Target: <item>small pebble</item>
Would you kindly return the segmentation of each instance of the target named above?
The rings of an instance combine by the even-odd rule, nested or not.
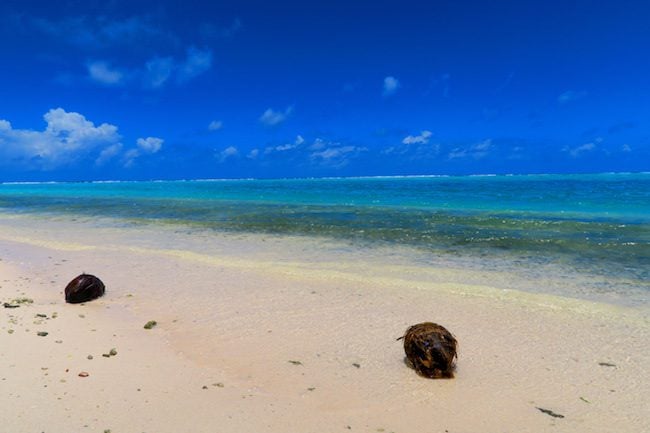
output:
[[[117,354],[117,352],[115,348],[113,348],[109,351],[109,355],[112,356],[118,355]]]
[[[84,371],[81,372],[77,375],[80,377],[88,377],[89,375],[90,374]]]
[[[49,333],[44,331],[41,331],[37,332],[37,335],[43,337],[47,336],[48,334]]]
[[[88,355],[87,358],[88,360],[92,360],[93,359],[93,355]]]

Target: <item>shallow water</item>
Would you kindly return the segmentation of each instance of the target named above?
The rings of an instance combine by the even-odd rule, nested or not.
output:
[[[453,258],[489,258],[490,266],[525,265],[533,276],[536,268],[553,264],[602,279],[602,290],[646,290],[650,281],[650,174],[602,174],[598,175],[554,175],[442,177],[254,180],[22,184],[0,184],[0,207],[4,212],[109,217],[131,222],[159,222],[220,231],[300,235],[327,237],[364,245],[411,246],[423,252]]]

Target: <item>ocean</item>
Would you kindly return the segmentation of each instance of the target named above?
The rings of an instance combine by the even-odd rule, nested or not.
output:
[[[639,293],[648,293],[650,286],[650,173],[633,174],[394,177],[257,180],[256,179],[124,182],[48,183],[0,183],[0,212],[113,218],[128,223],[160,223],[225,232],[238,232],[325,237],[359,245],[406,246],[427,254],[451,258],[479,258],[472,263],[524,263],[531,271],[540,266],[556,264],[580,274],[601,278],[603,290],[621,290],[622,286]]]

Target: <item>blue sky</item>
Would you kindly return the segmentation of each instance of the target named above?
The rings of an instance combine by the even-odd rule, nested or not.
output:
[[[308,2],[194,1],[52,1],[4,0],[0,7],[0,181],[264,177],[633,171],[650,171],[650,8],[646,1],[493,1],[329,1],[317,6]]]

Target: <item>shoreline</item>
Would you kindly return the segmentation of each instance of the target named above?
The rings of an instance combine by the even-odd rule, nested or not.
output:
[[[650,322],[647,308],[635,308],[502,289],[492,283],[505,275],[477,284],[485,275],[465,275],[454,269],[420,269],[400,261],[398,252],[381,251],[374,257],[330,243],[233,234],[206,237],[159,227],[122,228],[53,220],[34,227],[26,216],[0,218],[1,298],[3,303],[21,289],[35,304],[5,311],[0,328],[0,347],[11,347],[0,357],[0,377],[7,380],[4,412],[19,414],[10,431],[142,431],[146,432],[209,431],[334,431],[413,431],[427,424],[435,431],[464,432],[489,431],[548,431],[559,429],[590,432],[641,431],[650,427],[647,413]],[[457,379],[441,381],[422,379],[403,364],[403,347],[394,340],[410,325],[424,320],[437,321],[454,333],[460,342]],[[81,307],[63,304],[62,290],[67,282],[82,271],[97,275],[108,285],[105,297]],[[48,317],[42,324],[50,333],[45,337],[35,336],[34,315],[43,310]],[[21,328],[7,334],[8,313],[20,318]],[[116,347],[119,355],[106,359],[98,352]],[[559,420],[539,411],[538,406],[566,416]],[[149,319],[159,322],[150,332],[141,328]],[[75,377],[79,368],[88,368],[89,378]],[[83,397],[84,414],[74,408]],[[31,418],[36,404],[40,416]]]

